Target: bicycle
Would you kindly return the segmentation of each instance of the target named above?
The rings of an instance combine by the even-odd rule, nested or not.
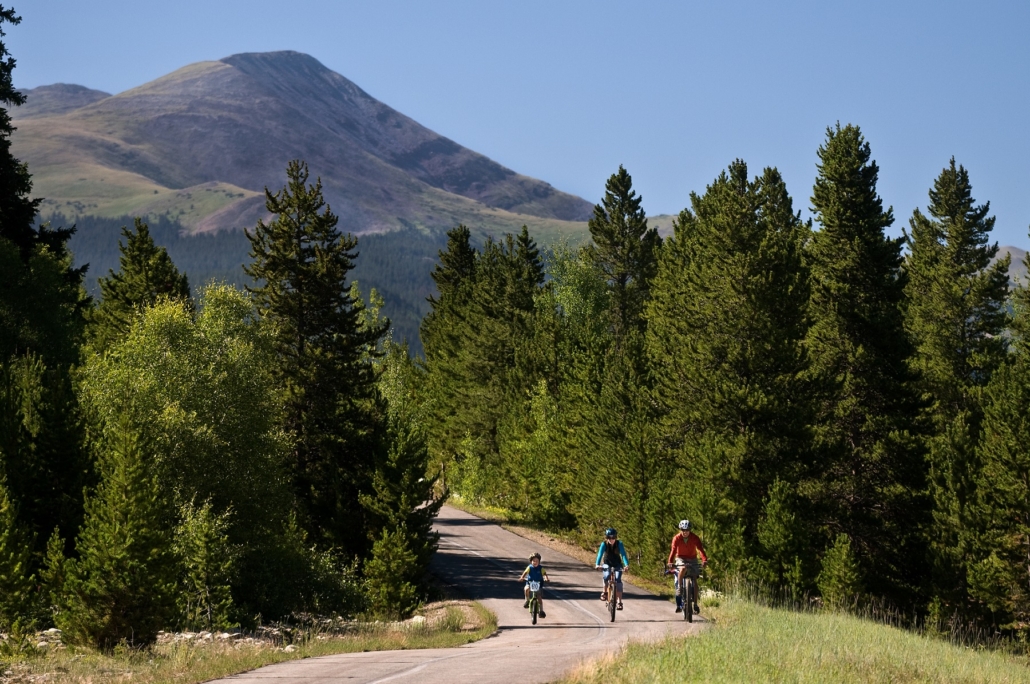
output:
[[[529,605],[529,611],[531,615],[531,620],[533,625],[537,624],[538,615],[540,611],[540,601],[539,594],[541,587],[541,583],[536,581],[529,581],[528,584],[530,592]]]
[[[667,565],[668,569],[672,571],[678,580],[679,592],[684,620],[692,624],[694,613],[694,602],[698,596],[697,581],[700,576],[700,567],[695,560],[693,563],[685,562],[679,562]]]
[[[621,571],[621,569],[611,569],[605,586],[606,602],[606,606],[610,614],[610,621],[614,623],[616,615],[618,604],[617,580],[616,573]],[[606,563],[598,567],[603,571],[610,569]]]

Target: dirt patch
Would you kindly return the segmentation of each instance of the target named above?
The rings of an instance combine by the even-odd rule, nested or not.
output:
[[[421,617],[429,629],[447,625],[455,631],[474,632],[487,627],[487,621],[481,611],[476,610],[471,601],[461,600],[447,600],[432,603],[425,606],[420,610],[418,615],[408,621],[409,623]]]

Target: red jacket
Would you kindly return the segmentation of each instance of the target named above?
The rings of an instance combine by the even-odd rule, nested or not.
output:
[[[688,536],[685,540],[681,534],[677,534],[672,541],[670,554],[667,563],[672,563],[676,557],[696,560],[699,556],[702,562],[707,562],[707,557],[704,550],[702,542],[698,536],[692,532],[688,532]]]

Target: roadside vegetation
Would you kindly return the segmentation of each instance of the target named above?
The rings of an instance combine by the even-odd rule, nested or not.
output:
[[[563,680],[567,684],[586,684],[594,682],[679,682],[690,680],[717,682],[790,682],[819,684],[833,682],[914,682],[1011,683],[1030,681],[1026,657],[968,646],[908,631],[845,613],[794,611],[770,608],[742,599],[722,598],[717,607],[705,606],[705,615],[714,617],[714,626],[690,637],[671,638],[655,643],[630,645],[621,653],[583,665]]]
[[[446,601],[424,606],[414,617],[403,622],[348,622],[337,620],[321,620],[313,625],[288,626],[283,624],[268,626],[253,632],[209,632],[161,634],[154,646],[144,649],[133,649],[123,645],[112,650],[100,651],[86,647],[65,647],[48,634],[35,637],[41,645],[0,665],[0,680],[8,684],[55,682],[75,684],[95,684],[128,680],[150,684],[172,683],[193,684],[223,677],[280,662],[318,656],[367,651],[455,647],[492,635],[496,629],[496,617],[477,603]]]

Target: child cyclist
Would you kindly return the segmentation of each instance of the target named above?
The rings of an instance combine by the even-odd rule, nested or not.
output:
[[[524,591],[525,599],[524,608],[529,608],[530,592],[529,582],[532,581],[542,583],[549,580],[547,573],[541,565],[541,554],[535,553],[530,556],[530,563],[522,573],[519,579],[520,582],[525,581]],[[538,614],[540,618],[545,618],[546,615],[543,609],[542,594],[542,589],[538,594],[538,598],[540,610]]]
[[[623,610],[623,590],[622,573],[624,568],[628,567],[629,563],[623,543],[618,539],[617,531],[613,528],[608,528],[605,532],[605,540],[600,544],[595,562],[595,569],[604,568],[602,579],[605,590],[601,595],[601,601],[608,601],[606,593],[610,573],[615,572],[617,609]]]

